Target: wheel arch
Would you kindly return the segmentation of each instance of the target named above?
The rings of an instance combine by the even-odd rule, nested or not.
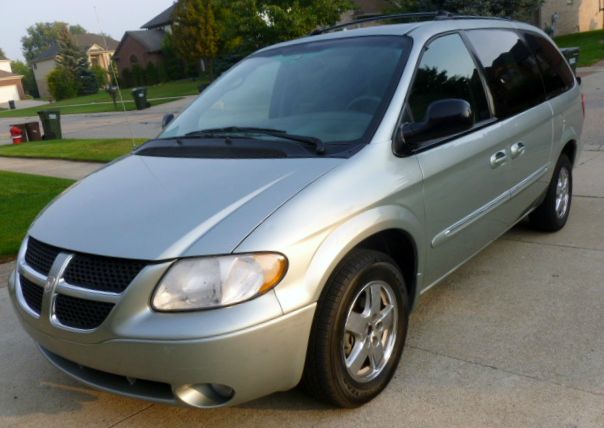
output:
[[[561,153],[561,154],[566,154],[574,168],[575,164],[577,153],[577,144],[576,140],[572,139],[571,138],[563,147]]]
[[[359,248],[371,249],[384,252],[393,258],[403,275],[412,309],[414,307],[419,294],[422,263],[423,261],[421,246],[422,231],[420,223],[414,214],[404,208],[396,206],[386,206],[372,209],[351,219],[332,232],[322,243],[315,254],[306,275],[305,281],[309,284],[315,284],[314,301],[318,301],[329,280],[345,257],[353,250]]]

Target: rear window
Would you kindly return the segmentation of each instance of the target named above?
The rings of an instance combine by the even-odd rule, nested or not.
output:
[[[469,30],[467,34],[485,70],[488,83],[494,99],[497,118],[504,118],[517,114],[546,100],[543,85],[536,59],[525,43],[515,32],[506,30]]]
[[[566,61],[557,49],[545,38],[536,34],[526,32],[525,39],[535,56],[542,74],[545,88],[548,98],[556,96],[573,87],[575,78]]]

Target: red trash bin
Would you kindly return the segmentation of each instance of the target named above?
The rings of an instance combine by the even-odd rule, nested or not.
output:
[[[22,127],[18,125],[11,125],[10,127],[10,131],[11,139],[13,144],[20,144],[26,142],[27,140],[25,127]]]

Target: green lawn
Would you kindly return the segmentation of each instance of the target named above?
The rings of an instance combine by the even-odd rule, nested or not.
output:
[[[132,151],[133,145],[138,145],[147,140],[144,139],[133,139],[135,140],[125,139],[110,139],[50,140],[38,142],[30,142],[18,145],[10,145],[0,146],[0,156],[13,157],[48,158],[71,160],[90,161],[107,162]]]
[[[18,117],[37,116],[37,111],[49,109],[60,110],[62,114],[92,113],[116,111],[113,105],[111,97],[104,91],[100,91],[96,94],[63,100],[42,106],[13,110],[0,111],[0,118],[9,117]],[[199,80],[184,79],[183,80],[168,82],[148,87],[148,98],[181,97],[189,95],[198,95]],[[121,91],[125,104],[126,110],[134,110],[135,106],[130,89],[125,89]],[[150,101],[151,105],[156,105],[172,101],[171,99]],[[123,111],[122,106],[118,102],[118,111]]]
[[[579,47],[580,49],[578,67],[589,66],[599,61],[604,59],[604,30],[598,30],[594,31],[571,34],[557,37],[554,39],[559,47]]]
[[[0,260],[15,256],[28,228],[38,213],[56,196],[74,182],[70,180],[0,171]]]

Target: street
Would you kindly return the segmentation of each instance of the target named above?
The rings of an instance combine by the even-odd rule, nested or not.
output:
[[[63,138],[154,138],[161,130],[161,120],[165,113],[180,113],[197,97],[189,96],[176,101],[158,105],[145,110],[109,113],[63,115],[61,119]],[[11,124],[33,121],[39,121],[38,116],[28,118],[0,118],[0,145],[10,143],[9,128]]]

